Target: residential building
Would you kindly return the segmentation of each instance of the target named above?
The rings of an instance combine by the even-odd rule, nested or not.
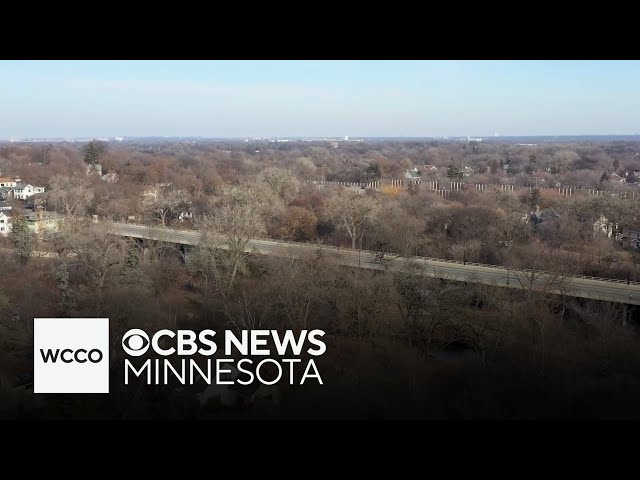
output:
[[[631,225],[623,228],[621,233],[619,234],[617,238],[620,244],[623,248],[627,248],[640,249],[640,225]]]
[[[555,210],[551,208],[547,208],[540,210],[538,206],[535,212],[532,213],[529,218],[529,222],[534,226],[536,226],[541,223],[547,221],[552,221],[560,217],[560,216]]]
[[[14,187],[0,187],[0,200],[5,200],[13,197],[13,195]]]
[[[44,193],[45,189],[44,187],[39,187],[28,184],[16,184],[13,190],[13,194],[14,198],[18,199],[25,200],[35,194]]]
[[[24,215],[28,226],[31,231],[41,237],[45,236],[47,234],[53,233],[59,230],[60,225],[64,217],[56,212],[45,211],[40,208],[35,212]]]
[[[626,178],[621,176],[616,173],[612,173],[609,177],[612,182],[626,183]]]
[[[404,176],[404,178],[410,181],[415,182],[419,181],[421,180],[421,176],[420,171],[416,168],[418,167],[415,167],[411,170],[407,170]]]
[[[11,230],[10,218],[4,211],[0,211],[0,236],[7,236],[8,234]]]
[[[0,177],[0,188],[3,187],[15,187],[17,183],[15,179],[8,177]]]
[[[1,200],[0,201],[0,211],[9,211],[13,209],[12,205],[8,204],[5,202]]]
[[[88,175],[97,174],[98,176],[102,176],[102,165],[98,163],[92,165],[90,164],[89,163],[86,167],[86,174]]]
[[[108,173],[101,176],[100,179],[109,183],[113,183],[117,182],[118,178],[117,173],[113,172],[112,173]]]
[[[593,230],[595,235],[602,235],[606,237],[611,238],[613,233],[613,226],[605,216],[601,215],[598,220],[595,221],[593,225]]]

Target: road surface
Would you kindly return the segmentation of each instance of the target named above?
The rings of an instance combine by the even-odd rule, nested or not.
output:
[[[268,240],[250,240],[246,250],[262,254],[293,258],[302,258],[321,254],[343,265],[369,269],[396,271],[405,269],[409,263],[425,267],[425,274],[431,277],[520,289],[536,289],[552,294],[563,294],[569,296],[640,305],[640,283],[594,277],[574,276],[566,276],[510,269],[500,266],[485,265],[422,257],[413,257],[381,258],[376,252],[345,250],[339,250],[334,247]],[[199,240],[199,233],[192,230],[178,230],[120,223],[113,223],[112,230],[116,235],[189,245],[196,245]],[[222,240],[220,247],[224,248]]]

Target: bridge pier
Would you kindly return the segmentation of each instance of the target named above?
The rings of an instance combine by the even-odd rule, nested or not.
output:
[[[626,327],[634,323],[635,323],[635,318],[637,315],[637,306],[635,305],[624,304],[623,306],[622,323],[623,327]]]
[[[180,244],[178,249],[180,253],[182,259],[185,264],[188,260],[189,254],[193,247],[191,245],[181,244]]]

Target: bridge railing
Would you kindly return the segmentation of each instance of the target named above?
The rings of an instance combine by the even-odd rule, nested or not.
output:
[[[502,265],[488,264],[473,262],[424,256],[418,256],[404,257],[400,256],[395,258],[415,259],[437,263],[450,264],[456,264],[466,266],[474,266],[499,270],[507,270],[516,273],[535,273],[550,276],[559,276],[567,278],[576,278],[599,281],[605,281],[610,283],[636,285],[640,285],[639,281],[629,281],[611,278],[576,274],[564,274],[549,271],[518,268],[512,268]],[[318,243],[319,244],[304,243],[286,240],[256,238],[251,241],[262,241],[298,247],[304,247],[312,249],[319,249],[335,251],[339,247],[330,246]],[[193,233],[195,234],[200,233],[196,230],[190,230],[166,228],[134,224],[129,223],[123,225],[145,227],[153,231],[171,230],[177,232]],[[345,249],[345,251],[358,252],[376,257],[382,252],[364,249],[358,250]]]

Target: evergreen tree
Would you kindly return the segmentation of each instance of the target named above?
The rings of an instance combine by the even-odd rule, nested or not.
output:
[[[538,187],[534,188],[533,188],[529,196],[528,203],[531,208],[534,209],[539,205],[541,196],[540,191]]]
[[[32,234],[24,217],[17,217],[12,224],[12,229],[9,235],[9,239],[11,244],[15,250],[15,252],[21,260],[22,262],[26,262],[34,249],[35,241],[34,235]]]
[[[620,163],[618,159],[615,159],[613,162],[613,166],[614,172],[618,172],[618,171],[620,167]]]
[[[91,141],[87,146],[85,152],[84,159],[85,163],[90,164],[88,165],[94,166],[97,164],[99,155],[98,149],[96,145],[95,141]]]
[[[139,288],[146,291],[151,291],[153,287],[152,283],[140,268],[140,259],[135,247],[130,247],[127,251],[125,258],[118,275],[118,284],[121,286],[125,286],[131,288]]]
[[[609,181],[609,174],[608,176],[607,172],[603,172],[603,173],[600,179],[600,186],[601,186],[607,182]]]
[[[462,170],[454,165],[450,165],[447,169],[447,177],[453,180],[454,179],[461,179],[463,178],[463,174]]]
[[[367,175],[371,175],[369,176],[374,179],[379,179],[381,175],[380,167],[378,163],[376,162],[374,163],[370,163],[367,169]]]
[[[58,293],[58,306],[62,315],[69,316],[74,311],[76,304],[73,290],[69,283],[69,275],[66,264],[60,264],[55,271],[55,276]]]
[[[100,158],[105,152],[107,148],[106,143],[93,139],[95,140],[90,141],[85,148],[84,161],[88,164],[94,167],[99,163]]]

